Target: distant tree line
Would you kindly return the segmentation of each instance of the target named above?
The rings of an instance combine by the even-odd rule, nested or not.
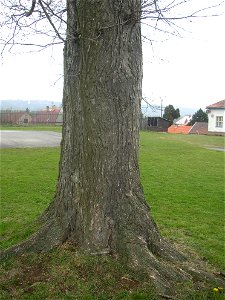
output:
[[[165,107],[163,117],[164,118],[170,121],[171,125],[173,124],[174,119],[176,119],[180,117],[180,112],[179,108],[175,109],[173,105],[169,104],[169,105]]]
[[[179,118],[180,116],[180,112],[179,108],[175,109],[173,105],[169,104],[169,105],[165,107],[163,117],[164,118],[170,121],[171,125],[172,125],[174,120]],[[204,112],[201,108],[197,111],[196,111],[192,117],[191,121],[187,124],[190,126],[194,125],[197,122],[207,122],[208,124],[208,116],[206,112]]]
[[[192,117],[191,121],[187,124],[191,126],[193,125],[197,122],[207,122],[208,124],[208,116],[206,112],[205,112],[200,108]]]

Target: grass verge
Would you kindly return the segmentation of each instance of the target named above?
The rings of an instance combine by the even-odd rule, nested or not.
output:
[[[206,149],[207,145],[219,147],[224,144],[224,137],[187,136],[160,134],[145,132],[141,133],[141,150],[140,161],[142,181],[146,197],[151,206],[153,215],[163,235],[185,248],[193,249],[202,258],[213,264],[216,268],[221,270],[224,262],[224,241],[223,237],[224,215],[224,153]],[[150,283],[144,278],[127,270],[110,257],[96,258],[78,256],[71,245],[66,245],[49,253],[39,255],[31,254],[4,262],[1,266],[1,288],[0,299],[90,299],[97,300],[112,299],[159,299]],[[41,148],[37,149],[1,149],[1,187],[2,248],[8,247],[24,239],[36,230],[37,225],[34,221],[48,205],[54,195],[58,169],[59,148]],[[183,287],[177,299],[224,299],[224,293],[215,292],[212,287],[191,292],[191,286]]]
[[[29,130],[46,131],[50,131],[61,132],[62,130],[62,126],[58,125],[59,126],[53,125],[30,125],[26,126],[18,125],[0,125],[0,130]]]

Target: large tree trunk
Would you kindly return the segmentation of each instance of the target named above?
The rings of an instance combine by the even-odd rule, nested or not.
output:
[[[156,225],[150,215],[149,208],[144,198],[143,191],[140,181],[138,162],[139,137],[139,117],[141,96],[142,64],[141,30],[139,21],[140,15],[140,0],[94,0],[78,1],[67,0],[68,19],[67,38],[64,51],[65,74],[63,104],[64,118],[62,146],[59,173],[56,195],[44,216],[46,221],[40,231],[27,242],[16,248],[17,253],[22,252],[25,247],[34,250],[47,250],[68,240],[73,241],[80,250],[92,254],[113,254],[124,262],[132,266],[146,271],[162,292],[169,288],[169,281],[188,279],[189,275],[180,268],[174,268],[170,262],[182,260],[183,256],[177,253],[160,235]]]
[[[119,1],[68,1],[68,37],[65,49],[64,119],[60,172],[55,200],[50,211],[61,220],[67,228],[67,238],[72,239],[83,249],[92,252],[126,252],[126,242],[131,242],[135,236],[143,237],[143,230],[147,231],[147,223],[151,228],[151,235],[154,240],[159,238],[156,228],[150,219],[147,205],[143,197],[143,193],[140,182],[138,164],[138,139],[140,102],[141,98],[142,64],[142,57],[140,25],[137,21],[139,8],[139,1],[124,1],[123,7]]]
[[[161,239],[154,223],[149,216],[149,209],[144,199],[143,192],[140,181],[138,162],[138,148],[139,116],[141,96],[142,66],[142,57],[140,25],[137,21],[139,17],[140,3],[134,0],[124,1],[122,6],[121,1],[68,1],[68,25],[67,40],[65,48],[64,115],[64,121],[60,170],[56,197],[49,210],[49,215],[56,217],[63,222],[67,239],[73,239],[78,246],[86,251],[93,253],[102,252],[127,253],[127,247],[138,241],[147,245],[154,245],[155,251],[160,251]]]
[[[141,30],[139,21],[140,15],[140,0],[118,1],[113,0],[97,1],[88,1],[68,1],[68,29],[64,55],[65,66],[64,99],[63,97],[64,120],[60,171],[55,199],[48,211],[48,217],[60,220],[65,240],[69,239],[75,242],[79,248],[93,254],[112,253],[133,264],[142,265],[149,265],[152,269],[152,277],[156,278],[161,264],[152,254],[169,258],[182,258],[163,241],[149,213],[149,208],[145,200],[140,180],[138,164],[139,134],[139,117],[141,97],[142,69],[142,61]],[[167,273],[164,268],[160,268],[162,273]]]

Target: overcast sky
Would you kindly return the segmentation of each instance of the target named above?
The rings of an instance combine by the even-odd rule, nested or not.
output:
[[[161,97],[164,105],[172,104],[178,107],[200,108],[204,109],[208,105],[216,102],[225,99],[225,15],[218,17],[205,18],[196,20],[190,24],[186,24],[187,32],[183,32],[182,38],[178,38],[172,37],[164,42],[153,44],[154,55],[153,60],[151,56],[151,46],[146,44],[143,48],[144,50],[144,68],[143,91],[144,96],[153,100],[157,99]]]
[[[143,90],[143,95],[153,104],[160,104],[161,98],[164,106],[171,104],[178,108],[185,107],[195,109],[204,108],[210,104],[225,99],[225,29],[225,16],[198,19],[193,22],[186,22],[184,26],[186,30],[181,32],[182,38],[170,36],[166,36],[162,39],[160,38],[152,44],[149,42],[143,42],[144,67]],[[63,80],[62,46],[55,46],[55,48],[50,48],[46,51],[35,53],[21,53],[13,54],[5,52],[0,65],[0,100],[40,100],[61,101]],[[146,27],[142,30],[146,35]]]

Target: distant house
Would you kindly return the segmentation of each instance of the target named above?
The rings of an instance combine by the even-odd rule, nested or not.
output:
[[[26,111],[0,110],[0,124],[22,125],[29,124],[41,124],[62,125],[63,121],[63,115],[62,108],[59,108],[55,106],[51,108],[47,107],[47,109],[40,111],[35,111],[31,112],[27,109]]]
[[[178,119],[174,120],[174,124],[169,127],[168,129],[168,133],[183,134],[189,134],[189,130],[190,131],[192,126],[188,126],[187,124],[191,121],[192,117],[193,116],[188,115],[184,115],[186,116],[183,116]]]
[[[35,124],[57,124],[58,122],[57,120],[59,119],[60,109],[55,109],[53,110],[46,110],[33,113],[32,114],[32,123]]]
[[[15,124],[19,125],[31,123],[32,122],[32,118],[30,114],[26,111],[12,111],[2,110],[0,113],[0,124]]]
[[[160,132],[167,132],[168,128],[170,125],[170,121],[164,118],[160,117],[148,117],[147,122],[147,130],[151,131]]]
[[[225,135],[225,123],[224,125],[225,119],[225,100],[220,100],[222,101],[217,102],[206,107],[207,110],[206,111],[208,115],[208,132],[209,134],[220,135]]]

